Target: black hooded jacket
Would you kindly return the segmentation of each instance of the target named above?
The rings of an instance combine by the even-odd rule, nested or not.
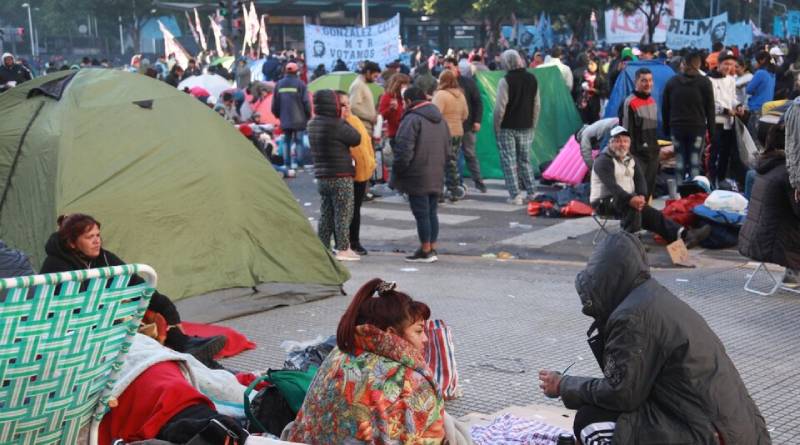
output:
[[[692,75],[680,74],[673,77],[667,82],[662,95],[662,116],[664,131],[668,136],[673,128],[688,129],[696,131],[707,130],[712,136],[715,124],[715,104],[712,84],[708,78],[700,74]]]
[[[450,143],[450,135],[448,127],[437,107],[430,102],[422,101],[411,105],[405,112],[402,118],[395,139],[394,152],[394,160],[390,185],[391,187],[409,195],[418,196],[436,194],[441,194],[444,183],[444,170]]]
[[[800,204],[794,200],[794,191],[790,184],[786,164],[786,158],[783,151],[779,151],[760,161],[756,169],[757,174],[752,191],[746,220],[739,234],[738,248],[741,254],[754,260],[777,264],[796,270],[800,270]]]
[[[358,145],[361,140],[360,134],[340,117],[340,113],[337,94],[332,90],[320,90],[315,93],[313,97],[314,110],[317,115],[308,122],[308,133],[310,147],[314,162],[315,177],[320,178],[353,177],[355,173],[354,163],[350,153],[350,147]]]
[[[100,253],[97,258],[92,259],[84,258],[73,252],[62,243],[57,232],[51,235],[45,246],[46,257],[40,271],[41,274],[124,265],[127,264],[113,253],[101,248]],[[155,290],[148,308],[163,315],[169,325],[179,324],[181,321],[177,310],[168,297]],[[144,281],[140,276],[133,275],[130,280],[130,285],[138,285]]]
[[[617,421],[614,436],[614,444],[642,444],[647,443],[717,445],[716,431],[726,445],[765,445],[771,443],[764,419],[753,401],[720,340],[699,314],[651,277],[644,248],[635,236],[625,231],[608,236],[593,253],[585,269],[576,277],[576,287],[584,306],[584,313],[595,318],[603,348],[594,348],[603,366],[603,378],[563,376],[559,391],[566,407],[574,409],[589,405],[621,413]]]

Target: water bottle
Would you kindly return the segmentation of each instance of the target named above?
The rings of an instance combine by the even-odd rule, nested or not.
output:
[[[670,177],[667,181],[668,192],[670,199],[677,199],[678,197],[677,184],[675,179]]]
[[[574,436],[571,434],[566,433],[564,434],[560,434],[557,441],[556,445],[575,445],[576,443]]]

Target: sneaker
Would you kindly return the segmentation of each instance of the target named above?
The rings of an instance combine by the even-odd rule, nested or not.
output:
[[[360,256],[350,249],[345,250],[341,250],[336,253],[335,258],[340,261],[360,261]]]
[[[488,190],[486,186],[483,181],[479,180],[474,182],[476,188],[482,193],[487,193]]]
[[[788,288],[792,289],[796,289],[800,288],[800,273],[799,271],[787,268],[785,271],[784,276],[782,282],[782,286]]]
[[[524,198],[522,193],[518,193],[514,198],[510,198],[506,201],[510,204],[519,206],[523,205],[523,202]]]
[[[351,246],[352,251],[353,251],[360,256],[364,256],[369,255],[367,251],[363,246],[359,244],[356,244]]]
[[[189,337],[182,352],[190,354],[207,366],[212,365],[213,367],[214,357],[225,347],[227,340],[225,336],[216,336],[207,338],[197,337]]]
[[[703,227],[698,229],[693,229],[687,230],[682,233],[685,244],[687,249],[691,249],[697,246],[711,234],[711,226],[707,225]]]
[[[285,174],[284,177],[287,178],[295,178],[296,176],[296,170],[294,169],[288,169]]]
[[[457,192],[449,191],[447,193],[447,199],[452,203],[454,203],[458,201],[459,200]]]
[[[407,262],[428,263],[432,263],[438,261],[438,257],[434,253],[434,251],[425,252],[420,249],[418,249],[413,255],[405,257],[405,261]]]

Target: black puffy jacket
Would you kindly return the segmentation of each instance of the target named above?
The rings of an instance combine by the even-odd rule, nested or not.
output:
[[[435,194],[441,194],[444,183],[444,172],[451,140],[448,127],[438,108],[430,102],[424,101],[408,107],[401,120],[396,137],[393,151],[394,157],[390,187],[409,195],[415,196]]]
[[[592,254],[586,268],[576,277],[576,288],[583,304],[585,314],[592,316],[600,332],[598,338],[602,346],[592,348],[603,365],[603,378],[563,376],[559,390],[565,406],[574,409],[589,405],[621,413],[616,423],[613,444],[674,444],[717,445],[716,431],[726,445],[766,445],[771,443],[764,419],[749,394],[739,374],[720,340],[698,313],[651,277],[644,248],[635,236],[624,231],[608,236]]]
[[[308,132],[310,147],[314,162],[315,177],[320,178],[351,177],[355,174],[354,164],[350,152],[350,147],[358,145],[361,139],[360,133],[340,118],[337,94],[332,90],[320,90],[315,93],[313,97],[314,110],[316,114],[308,123]]]
[[[794,200],[794,193],[789,181],[784,152],[780,151],[767,158],[762,159],[756,169],[757,174],[752,190],[747,217],[739,235],[739,250],[741,254],[754,260],[777,264],[800,271],[800,204]]]

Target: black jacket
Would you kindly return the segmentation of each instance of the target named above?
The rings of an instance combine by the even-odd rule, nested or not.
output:
[[[585,269],[576,277],[576,288],[583,304],[585,314],[593,317],[600,334],[592,348],[602,365],[604,378],[563,376],[559,391],[566,407],[576,409],[587,404],[622,413],[616,423],[613,442],[617,444],[677,444],[716,445],[715,430],[726,445],[766,445],[771,443],[764,419],[749,394],[739,374],[720,340],[698,313],[651,277],[644,248],[635,236],[624,231],[611,234],[595,249]]]
[[[425,101],[413,105],[405,111],[395,138],[394,152],[394,160],[390,187],[413,196],[436,194],[441,195],[444,183],[444,170],[450,143],[450,134],[446,123],[437,107],[430,102]]]
[[[739,250],[741,254],[754,260],[777,264],[800,271],[800,204],[794,200],[794,193],[789,181],[784,152],[780,151],[770,157],[761,160],[756,168],[757,175],[753,186],[746,220],[739,234]]]
[[[618,202],[627,204],[636,195],[647,196],[647,183],[641,168],[632,157],[629,162],[634,162],[634,193],[626,192],[618,183],[615,173],[615,161],[609,148],[599,154],[594,161],[592,169],[592,176],[591,187],[600,187],[600,190],[593,194],[599,195],[598,199],[602,199],[610,197]]]
[[[693,75],[680,74],[671,78],[665,86],[662,97],[662,113],[663,127],[666,134],[670,135],[673,128],[691,129],[701,131],[705,129],[713,136],[715,121],[715,106],[713,88],[710,80],[701,74]]]
[[[59,238],[58,233],[52,233],[45,246],[46,257],[40,270],[42,274],[124,265],[127,264],[113,253],[102,248],[98,257],[94,259],[83,258],[74,253],[63,244]],[[166,296],[155,291],[151,299],[149,308],[163,315],[169,325],[174,325],[181,322],[178,312],[174,305]],[[133,275],[130,280],[130,285],[138,285],[144,281],[140,276]]]
[[[483,112],[483,106],[477,84],[475,80],[471,78],[459,75],[458,80],[460,86],[464,93],[468,106],[469,113],[467,120],[464,121],[463,126],[465,132],[473,131],[473,124],[476,123],[480,124],[482,122]]]
[[[316,116],[309,121],[308,126],[309,143],[314,162],[315,177],[320,178],[351,177],[355,174],[353,160],[350,153],[350,147],[360,144],[361,137],[358,131],[341,119],[336,94],[333,90],[320,90],[314,94],[313,99]]]
[[[0,60],[0,86],[10,81],[14,81],[18,85],[24,82],[32,79],[32,75],[30,71],[20,63],[13,63],[10,67],[6,66]]]

